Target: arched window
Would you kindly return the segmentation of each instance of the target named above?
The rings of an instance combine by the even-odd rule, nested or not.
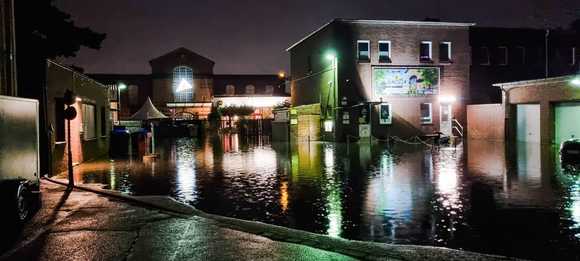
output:
[[[255,86],[253,85],[246,85],[245,89],[245,93],[248,94],[255,94]]]
[[[226,88],[226,95],[232,96],[235,95],[235,86],[233,85],[227,85]]]
[[[186,66],[179,66],[173,69],[173,87],[175,102],[192,102],[193,98],[193,73],[191,68]]]

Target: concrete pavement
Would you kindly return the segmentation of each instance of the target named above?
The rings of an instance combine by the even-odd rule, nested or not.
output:
[[[64,186],[45,181],[42,184],[43,197],[43,206],[18,237],[15,245],[0,257],[7,260],[349,260],[358,259],[381,260],[505,260],[509,258],[486,255],[443,248],[415,246],[404,246],[346,240],[255,222],[246,221],[213,215],[202,212],[164,197],[129,197],[105,191],[109,196],[81,190],[66,191]],[[104,191],[97,187],[91,187],[96,191]],[[160,206],[163,210],[153,206]]]

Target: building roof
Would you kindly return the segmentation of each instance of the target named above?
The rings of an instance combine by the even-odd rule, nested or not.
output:
[[[336,23],[364,24],[394,25],[404,25],[427,26],[435,26],[458,27],[466,27],[475,26],[475,23],[468,23],[448,22],[426,21],[413,21],[391,20],[376,20],[354,19],[348,19],[336,18],[326,23],[320,27],[286,49],[286,51],[289,51],[309,38],[321,31],[327,27],[331,24]]]
[[[170,59],[174,59],[174,56],[185,53],[197,58],[203,61],[211,64],[215,64],[215,62],[210,59],[192,51],[184,47],[180,47],[170,52],[153,59],[148,62],[153,63],[161,60]]]
[[[530,86],[533,85],[546,84],[553,83],[568,82],[572,81],[575,77],[578,77],[575,75],[565,75],[567,76],[554,77],[531,80],[517,81],[514,82],[500,83],[493,84],[493,86],[498,87],[505,90],[518,87]]]

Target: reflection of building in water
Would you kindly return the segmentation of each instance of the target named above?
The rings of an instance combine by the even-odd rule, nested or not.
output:
[[[426,234],[425,228],[415,225],[424,223],[424,219],[429,216],[428,204],[431,199],[428,176],[432,166],[424,164],[427,152],[419,151],[407,153],[396,162],[393,155],[389,152],[385,151],[378,160],[379,165],[369,182],[364,203],[365,212],[373,214],[365,216],[363,221],[370,231],[368,233],[373,238],[384,238],[390,242],[404,242],[409,238],[422,238]]]

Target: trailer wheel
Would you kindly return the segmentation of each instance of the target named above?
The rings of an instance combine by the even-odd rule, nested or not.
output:
[[[14,182],[3,188],[7,190],[2,194],[4,194],[6,202],[5,202],[7,209],[9,220],[8,221],[17,225],[21,225],[26,221],[29,216],[31,212],[31,204],[32,202],[31,197],[32,195],[29,189],[27,184],[24,182]]]

